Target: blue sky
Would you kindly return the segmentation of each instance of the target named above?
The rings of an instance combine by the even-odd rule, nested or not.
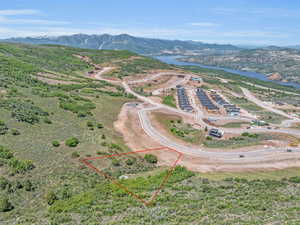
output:
[[[0,7],[0,39],[15,36],[66,35],[78,33],[97,34],[107,33],[114,34],[126,33],[137,36],[168,39],[197,40],[212,43],[225,43],[259,45],[287,45],[300,44],[300,1],[294,0],[188,0],[153,0],[149,1],[143,0],[50,0],[2,0]]]

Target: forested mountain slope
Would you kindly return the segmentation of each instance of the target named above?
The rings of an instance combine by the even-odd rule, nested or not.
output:
[[[136,37],[125,34],[117,35],[111,35],[107,34],[99,35],[95,35],[78,34],[74,35],[67,36],[49,37],[41,37],[13,38],[4,40],[2,41],[9,42],[17,43],[40,44],[56,44],[82,48],[99,49],[127,50],[142,54],[161,54],[166,53],[173,54],[177,54],[196,51],[207,50],[218,50],[223,51],[234,50],[238,50],[239,48],[232,45],[206,44],[206,43],[191,41],[169,40]]]

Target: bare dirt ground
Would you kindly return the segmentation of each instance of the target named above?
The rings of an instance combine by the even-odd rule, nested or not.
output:
[[[162,103],[162,98],[155,96],[152,96],[148,97],[148,98],[158,103]]]
[[[132,87],[145,87],[145,90],[149,91],[153,91],[154,90],[165,86],[166,82],[169,82],[172,77],[174,78],[174,76],[168,75],[164,75],[166,76],[161,76],[152,80],[149,80],[145,82],[137,83]],[[140,76],[139,79],[145,78],[145,74],[144,76]],[[134,80],[138,80],[138,79],[134,79]]]
[[[284,168],[299,167],[300,165],[300,161],[296,157],[292,160],[286,160],[278,161],[276,155],[268,161],[251,163],[246,163],[242,160],[235,163],[229,163],[225,162],[202,157],[197,157],[185,155],[182,159],[178,164],[184,166],[193,171],[199,172],[203,172],[226,171],[231,172],[248,171],[267,170],[286,169]],[[139,150],[148,148],[152,148],[163,147],[158,143],[152,140],[145,134],[143,130],[140,126],[139,119],[137,113],[137,108],[133,107],[130,107],[125,104],[122,108],[118,119],[114,124],[115,129],[122,134],[127,145],[133,150]],[[159,151],[157,152],[153,152],[159,159],[159,165],[171,166],[178,154],[168,151]],[[288,153],[284,153],[288,158]],[[251,147],[251,151],[253,151],[253,147]],[[165,134],[163,130],[162,128],[162,133]]]
[[[164,147],[154,141],[151,140],[144,132],[140,126],[139,119],[137,113],[137,108],[129,106],[127,105],[129,104],[124,104],[118,117],[118,120],[114,123],[114,127],[117,131],[123,135],[124,140],[128,147],[129,147],[134,150],[137,150],[151,148]]]
[[[0,94],[6,94],[8,92],[5,90],[0,90]]]
[[[215,126],[221,126],[225,125],[229,123],[235,123],[242,122],[246,123],[246,122],[242,120],[232,119],[233,120],[228,119],[224,120],[225,119],[219,119],[211,123],[212,124]]]

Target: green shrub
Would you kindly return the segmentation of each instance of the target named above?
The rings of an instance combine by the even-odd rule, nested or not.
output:
[[[92,121],[88,121],[87,123],[87,127],[94,127],[94,123]]]
[[[128,165],[133,165],[136,161],[136,159],[134,158],[130,158],[128,159],[124,162]]]
[[[71,156],[72,158],[76,158],[80,157],[80,154],[77,152],[73,152]]]
[[[289,180],[290,182],[295,183],[300,183],[300,176],[294,176],[296,177],[291,177]]]
[[[146,161],[146,162],[154,164],[157,163],[158,160],[156,156],[151,154],[146,154],[144,157],[144,158]]]
[[[11,115],[19,121],[22,122],[26,122],[32,124],[34,124],[39,122],[39,117],[44,116],[48,116],[48,113],[44,111],[40,108],[34,105],[34,103],[30,101],[12,100],[3,100],[5,101],[0,101],[0,107],[6,108],[12,112]]]
[[[115,166],[120,166],[120,164],[119,160],[115,159],[112,159],[112,165]]]
[[[20,135],[20,131],[16,129],[12,129],[11,132],[11,134],[15,136]]]
[[[121,150],[122,149],[120,145],[113,143],[111,143],[110,146],[111,149]]]
[[[243,134],[241,135],[246,137],[250,135],[250,133],[246,132],[242,133]]]
[[[104,127],[102,123],[98,123],[97,126],[98,130],[99,129],[105,128]]]
[[[13,153],[9,150],[5,148],[2,146],[0,146],[0,158],[5,159],[9,159],[13,157]]]
[[[82,103],[81,101],[65,100],[61,100],[60,102],[60,106],[62,109],[70,111],[74,113],[77,113],[79,117],[79,112],[80,114],[81,112],[81,116],[80,117],[82,117],[82,114],[90,114],[90,112],[91,110],[96,108],[96,106],[94,103],[90,102],[86,102]]]
[[[78,117],[83,118],[87,116],[87,113],[85,112],[78,112],[77,115]]]
[[[54,203],[57,199],[57,197],[53,191],[51,191],[47,193],[45,197],[47,204],[50,205],[54,204]]]
[[[16,189],[22,189],[23,188],[23,184],[19,181],[16,181],[15,186]]]
[[[56,140],[52,142],[52,145],[55,147],[59,147],[60,146],[60,142]]]
[[[258,138],[260,136],[257,134],[249,134],[248,137],[253,138]]]
[[[24,186],[25,190],[29,192],[34,190],[34,187],[31,181],[29,180],[27,180],[24,182]]]
[[[7,133],[8,129],[7,125],[2,121],[0,119],[0,135],[5,135]]]
[[[169,106],[176,108],[176,101],[173,95],[167,95],[169,96],[165,96],[163,99],[163,102],[162,103]]]
[[[71,147],[75,147],[79,144],[79,140],[75,137],[73,137],[71,138],[66,140],[65,143],[67,146]]]
[[[108,145],[108,143],[104,141],[103,142],[102,141],[100,145],[104,147]],[[103,139],[103,138],[102,137],[102,139]]]
[[[210,136],[207,136],[206,139],[207,140],[211,140],[214,139]]]
[[[0,199],[0,212],[7,212],[13,209],[14,208],[10,202],[9,201],[7,197],[1,196]]]
[[[48,124],[52,124],[52,122],[49,118],[45,118],[44,121],[44,123]]]
[[[13,158],[11,159],[9,159],[8,164],[16,173],[23,173],[27,171],[32,170],[34,167],[34,163],[33,165],[32,161],[28,160],[20,160]]]
[[[0,189],[4,190],[9,183],[9,181],[5,178],[4,177],[0,177]]]

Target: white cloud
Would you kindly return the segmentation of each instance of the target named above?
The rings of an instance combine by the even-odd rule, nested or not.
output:
[[[26,15],[35,15],[40,14],[40,11],[32,9],[21,9],[19,10],[0,10],[0,16],[9,16]]]
[[[21,18],[15,19],[10,17],[16,16],[37,15],[41,14],[41,12],[37,10],[31,9],[22,9],[20,10],[0,10],[0,24],[20,24],[25,25],[23,24],[36,25],[63,25],[70,24],[69,22],[63,21],[48,20],[38,19],[27,19]]]
[[[191,22],[193,23],[188,23],[188,25],[200,27],[214,27],[219,26],[219,24],[208,22]]]
[[[250,8],[250,7],[246,9],[244,8],[234,8],[219,7],[211,9],[213,13],[229,16],[238,15],[242,15],[243,17],[254,16],[258,16],[264,18],[283,18],[281,17],[291,18],[300,17],[299,11],[297,10],[292,9],[276,8]]]
[[[70,24],[70,22],[64,21],[47,20],[33,19],[13,19],[2,16],[0,16],[0,24],[22,24],[39,25],[63,25]]]
[[[287,38],[291,36],[288,34],[274,32],[270,32],[253,30],[238,30],[240,31],[224,32],[220,35],[224,37],[241,38],[275,38]]]
[[[266,42],[274,44],[291,40],[296,37],[299,36],[300,32],[295,29],[293,32],[276,32],[272,29],[238,30],[240,29],[231,30],[216,23],[205,21],[192,22],[187,24],[182,24],[181,28],[172,28],[154,27],[148,28],[139,24],[135,24],[130,27],[126,24],[121,25],[100,23],[82,22],[76,25],[67,21],[60,21],[50,20],[28,17],[29,16],[41,15],[42,12],[32,9],[24,9],[22,10],[0,10],[0,38],[35,36],[49,36],[70,35],[78,33],[93,34],[100,34],[107,33],[115,35],[119,34],[126,33],[136,36],[154,38],[175,39],[188,40],[195,39],[207,42],[226,43],[243,43]],[[231,13],[237,12],[237,10],[219,9],[217,11]],[[255,12],[259,14],[263,12]],[[220,29],[213,29],[216,27]]]

